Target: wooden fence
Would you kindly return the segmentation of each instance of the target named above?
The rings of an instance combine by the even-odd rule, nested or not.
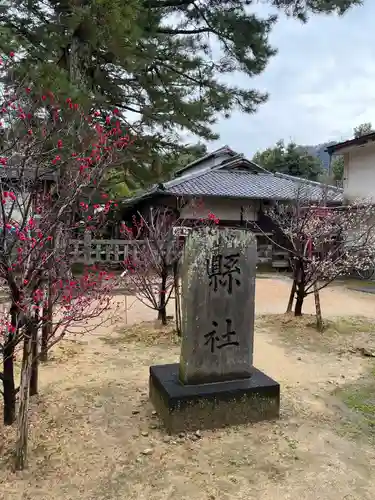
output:
[[[136,244],[132,240],[110,239],[91,239],[90,233],[86,233],[83,239],[74,239],[70,240],[70,251],[74,259],[74,263],[80,263],[88,265],[92,264],[105,263],[120,264],[130,257],[134,262],[142,260],[141,256],[137,255],[139,251],[142,253],[143,240],[138,240]],[[281,251],[271,245],[258,244],[258,263],[272,263],[272,267],[277,268],[284,268],[288,267],[288,256],[280,256]]]
[[[74,259],[75,263],[93,264],[94,263],[109,263],[118,264],[130,257],[136,261],[137,259],[137,252],[142,249],[143,240],[139,240],[135,245],[133,241],[111,239],[107,240],[103,239],[91,239],[91,234],[85,234],[84,239],[74,239],[70,240],[70,251]]]

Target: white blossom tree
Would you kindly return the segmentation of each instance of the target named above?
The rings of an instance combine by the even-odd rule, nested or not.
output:
[[[274,245],[288,251],[293,274],[293,282],[287,312],[292,310],[294,300],[294,313],[296,317],[302,315],[304,299],[310,294],[315,294],[317,309],[317,324],[321,326],[319,291],[327,286],[340,276],[346,276],[359,271],[364,271],[374,267],[375,247],[375,205],[369,201],[361,201],[340,207],[324,207],[305,202],[300,196],[294,203],[287,205],[277,204],[265,213],[272,221],[277,229],[275,234],[271,237],[267,236]]]
[[[147,215],[138,213],[129,225],[123,224],[121,230],[133,244],[133,254],[128,257],[124,263],[126,270],[124,277],[132,287],[137,298],[148,307],[157,311],[159,320],[165,325],[167,321],[166,307],[174,290],[176,298],[176,324],[178,334],[180,329],[177,287],[178,283],[178,265],[182,254],[185,238],[191,230],[197,229],[209,225],[216,225],[220,222],[216,216],[204,208],[201,202],[194,200],[189,202],[193,212],[197,209],[194,219],[185,220],[177,211],[166,207],[151,208]]]

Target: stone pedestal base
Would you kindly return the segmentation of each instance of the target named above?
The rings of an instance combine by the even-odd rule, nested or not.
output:
[[[279,417],[280,397],[280,387],[278,383],[254,367],[251,378],[229,381],[195,385],[183,385],[179,380],[179,364],[168,364],[150,367],[150,376],[149,381],[150,399],[169,434],[207,429],[211,429],[234,425],[246,424],[262,420],[270,420]]]

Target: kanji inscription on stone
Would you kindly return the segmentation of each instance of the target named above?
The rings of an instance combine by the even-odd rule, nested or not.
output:
[[[232,319],[226,319],[226,331],[221,334],[218,328],[219,326],[216,321],[212,321],[213,330],[209,332],[204,336],[206,340],[205,345],[209,345],[212,353],[214,353],[216,349],[220,349],[224,347],[231,346],[235,346],[239,347],[239,341],[235,339],[237,336],[236,332],[232,328]]]
[[[228,294],[232,294],[233,290],[233,285],[240,286],[241,282],[239,278],[241,273],[240,268],[238,264],[240,256],[239,253],[225,255],[217,254],[211,255],[206,261],[206,269],[209,280],[209,284],[216,293],[219,287],[223,287],[227,290]]]
[[[182,344],[180,364],[180,379],[185,384],[206,383],[247,377],[251,376],[253,359],[254,311],[255,279],[257,252],[255,235],[247,230],[217,229],[207,229],[192,232],[186,241],[182,263]]]

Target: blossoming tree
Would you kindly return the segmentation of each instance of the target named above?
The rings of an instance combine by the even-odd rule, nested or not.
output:
[[[116,280],[113,275],[94,266],[86,267],[80,277],[74,277],[71,270],[75,257],[70,246],[70,239],[77,236],[77,230],[90,231],[104,224],[107,216],[115,203],[99,191],[107,170],[123,163],[124,151],[131,142],[128,134],[122,129],[116,108],[111,115],[102,116],[100,111],[92,110],[88,114],[69,98],[62,102],[50,92],[35,94],[31,85],[24,81],[21,85],[14,83],[5,89],[0,99],[0,274],[2,290],[10,306],[0,315],[0,352],[3,358],[3,368],[0,376],[3,386],[4,424],[13,424],[16,414],[16,396],[18,391],[19,408],[18,417],[17,467],[22,468],[26,458],[28,397],[37,391],[37,382],[39,351],[39,330],[42,330],[42,353],[45,358],[48,350],[77,325],[82,331],[90,327],[88,319],[101,317],[102,312],[108,307]],[[20,389],[16,388],[13,363],[19,354],[22,358]]]
[[[128,225],[122,224],[121,232],[133,243],[133,254],[128,257],[124,263],[125,267],[124,277],[132,288],[138,299],[148,307],[158,311],[158,318],[163,325],[167,325],[167,305],[173,292],[175,293],[176,306],[175,310],[177,332],[180,333],[180,314],[178,288],[178,267],[183,249],[184,241],[190,230],[195,230],[208,225],[214,226],[219,223],[219,219],[212,213],[205,210],[201,200],[190,200],[189,205],[193,216],[188,220],[182,217],[178,211],[167,207],[151,208],[147,214],[140,213],[132,218],[132,223]]]
[[[265,213],[273,222],[279,237],[266,235],[274,245],[289,252],[291,265],[293,273],[293,282],[287,312],[291,311],[295,299],[294,313],[296,317],[302,315],[303,304],[306,297],[314,292],[317,309],[317,324],[321,326],[319,292],[340,276],[351,274],[356,271],[369,269],[374,266],[375,250],[375,205],[369,201],[353,203],[342,207],[330,208],[323,206],[318,206],[305,201],[299,196],[296,202],[288,205],[277,204]]]

